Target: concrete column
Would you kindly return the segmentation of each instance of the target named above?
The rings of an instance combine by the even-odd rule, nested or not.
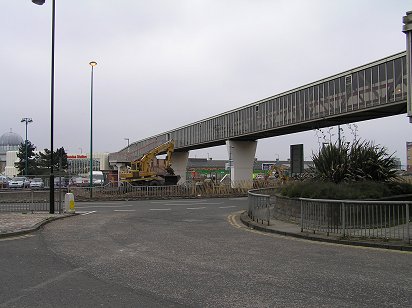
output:
[[[231,177],[232,187],[234,188],[242,186],[251,187],[253,186],[253,168],[255,157],[257,145],[257,141],[241,141],[227,140],[226,143],[229,156],[229,162]]]
[[[178,183],[179,184],[185,183],[186,179],[187,166],[188,162],[189,153],[188,151],[186,152],[173,152],[171,161],[172,163],[171,167],[172,167],[176,175],[180,175],[180,179]]]
[[[118,185],[119,188],[121,183],[120,180],[120,174],[122,166],[124,166],[124,164],[122,163],[116,163],[115,165],[118,171],[118,177],[117,179]]]
[[[412,121],[412,11],[408,11],[403,18],[403,31],[406,36],[406,49],[407,53],[406,57],[407,61],[407,114],[409,117],[411,123]]]

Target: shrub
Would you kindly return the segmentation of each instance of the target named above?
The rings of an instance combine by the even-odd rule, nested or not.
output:
[[[361,141],[357,140],[350,146],[346,144],[339,146],[336,144],[328,144],[321,149],[318,154],[313,154],[313,160],[314,166],[310,169],[314,179],[336,183],[358,181],[368,181],[387,182],[396,178],[396,164],[395,160],[392,156],[387,154],[386,148],[375,145],[371,142]]]
[[[385,182],[368,181],[346,182],[336,183],[320,181],[306,181],[302,182],[292,182],[282,187],[280,194],[293,198],[301,197],[319,199],[350,199],[354,200],[365,199],[378,199],[394,195],[412,193],[412,185],[407,183]]]

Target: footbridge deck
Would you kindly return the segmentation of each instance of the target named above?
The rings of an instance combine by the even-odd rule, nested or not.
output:
[[[249,141],[352,122],[406,113],[407,87],[407,74],[406,51],[385,58],[291,90],[252,103],[245,106],[150,137],[134,142],[130,146],[108,156],[111,163],[122,162],[129,162],[137,157],[141,156],[153,148],[171,139],[175,140],[175,152],[182,152],[225,144],[227,140],[240,140]]]

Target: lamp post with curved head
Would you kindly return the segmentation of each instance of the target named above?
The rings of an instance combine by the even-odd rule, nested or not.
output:
[[[30,118],[22,118],[21,122],[23,123],[24,122],[26,127],[25,130],[25,175],[28,175],[28,155],[27,151],[28,141],[27,135],[28,129],[27,130],[28,124],[28,123],[32,123],[34,121]]]
[[[53,145],[53,138],[54,116],[54,64],[55,34],[55,0],[51,0],[52,2],[52,29],[51,62],[51,93],[50,100],[51,98],[50,107],[50,144],[51,142],[50,151],[51,155],[50,156],[50,177],[49,181],[50,191],[50,195],[49,199],[50,203],[50,214],[54,214],[55,207],[54,202],[54,177],[53,166],[54,162],[53,153],[54,146]],[[32,0],[33,4],[42,5],[45,3],[45,0]]]
[[[91,84],[90,105],[90,176],[89,180],[90,190],[90,199],[92,198],[93,178],[93,146],[92,148],[93,141],[92,143],[93,137],[92,131],[93,125],[93,83],[94,67],[98,64],[94,61],[92,61],[88,63],[91,67]]]

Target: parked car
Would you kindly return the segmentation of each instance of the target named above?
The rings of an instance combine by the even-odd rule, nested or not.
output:
[[[44,182],[42,178],[33,178],[30,182],[30,188],[35,189],[41,189],[45,187]]]
[[[30,182],[28,178],[24,177],[14,177],[9,183],[9,188],[29,188],[30,186]]]
[[[85,187],[89,186],[90,181],[89,180],[89,179],[84,177],[78,176],[76,177],[71,178],[70,183],[70,185],[81,187]]]
[[[0,189],[4,188],[8,188],[9,186],[9,184],[10,178],[9,178],[5,176],[0,176]]]
[[[59,176],[54,178],[54,187],[57,188],[61,187],[62,188],[66,188],[68,186],[69,182],[69,180],[64,177],[59,177]]]

